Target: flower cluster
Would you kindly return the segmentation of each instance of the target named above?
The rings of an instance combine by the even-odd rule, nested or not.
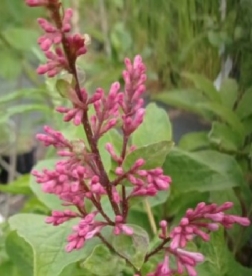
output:
[[[250,221],[246,218],[223,213],[233,207],[233,203],[227,202],[220,206],[213,204],[207,205],[203,202],[197,205],[195,209],[188,209],[185,216],[181,220],[179,224],[168,233],[167,228],[167,221],[161,221],[160,224],[161,232],[159,237],[165,244],[163,248],[165,253],[163,261],[157,267],[155,272],[147,275],[150,276],[167,276],[174,275],[173,272],[182,273],[187,272],[189,276],[196,276],[197,274],[195,267],[198,263],[204,261],[204,256],[197,252],[191,252],[184,250],[188,242],[192,240],[197,236],[205,241],[209,241],[211,232],[218,230],[220,225],[224,226],[226,228],[231,228],[236,223],[245,226],[250,225]],[[171,254],[177,259],[177,266],[175,270],[170,269],[169,258]]]
[[[37,72],[52,77],[64,70],[73,75],[74,87],[69,86],[68,97],[71,102],[71,107],[60,106],[56,110],[64,116],[63,121],[68,122],[72,121],[76,125],[83,125],[86,134],[87,144],[82,139],[70,141],[60,132],[45,125],[45,134],[38,134],[37,138],[46,146],[54,146],[60,159],[56,163],[53,170],[45,169],[41,172],[33,170],[33,174],[44,192],[54,194],[61,200],[64,206],[71,206],[74,210],[69,208],[63,211],[53,211],[51,216],[47,218],[46,222],[56,226],[73,219],[79,219],[78,223],[73,227],[73,231],[68,237],[66,251],[78,250],[84,246],[86,241],[97,236],[104,242],[101,229],[108,226],[112,227],[114,235],[134,235],[134,229],[127,225],[127,219],[130,199],[134,197],[151,197],[156,196],[158,192],[168,190],[171,184],[171,177],[164,175],[162,168],[145,169],[146,160],[140,157],[127,169],[125,169],[124,162],[126,155],[136,150],[136,146],[128,144],[130,137],[143,121],[145,112],[141,95],[145,92],[146,69],[140,56],[136,56],[132,61],[126,57],[125,62],[126,69],[122,74],[125,84],[123,89],[118,82],[112,84],[107,94],[102,88],[97,88],[93,95],[89,97],[85,88],[80,86],[76,69],[76,59],[87,52],[84,37],[78,34],[71,34],[71,18],[73,14],[71,9],[61,9],[61,2],[57,0],[26,0],[27,4],[32,7],[42,6],[50,11],[52,22],[41,18],[37,21],[46,34],[39,38],[38,42],[47,59],[47,63],[38,67]],[[229,202],[218,207],[214,204],[208,205],[201,203],[193,210],[188,210],[178,226],[168,233],[166,221],[161,221],[160,247],[146,255],[146,261],[155,253],[163,250],[164,258],[153,273],[147,275],[152,276],[167,276],[185,272],[192,276],[196,275],[195,267],[197,263],[203,261],[203,256],[199,253],[187,251],[183,249],[189,241],[198,236],[207,241],[209,237],[209,232],[217,230],[220,224],[229,229],[235,222],[245,226],[249,224],[248,219],[225,214],[224,212],[233,206]],[[116,151],[114,145],[107,143],[106,148],[116,165],[114,172],[115,177],[112,181],[104,168],[98,147],[98,142],[102,135],[116,127],[120,128],[123,138],[122,149]],[[114,212],[113,216],[107,214],[102,203],[102,197],[107,197]],[[171,255],[175,256],[177,261],[177,268],[171,268],[169,261]],[[94,108],[95,114],[89,118],[88,111],[91,104]],[[87,201],[92,202],[93,210],[87,210]],[[126,190],[124,184],[125,180],[132,185]]]

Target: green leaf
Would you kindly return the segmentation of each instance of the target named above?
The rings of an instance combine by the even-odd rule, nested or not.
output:
[[[23,175],[21,176],[17,179],[11,183],[10,183],[7,185],[0,185],[0,191],[7,193],[14,194],[20,194],[29,195],[31,194],[31,190],[29,186],[29,182],[30,176],[28,173],[27,175]]]
[[[243,95],[242,96],[241,100],[240,100],[236,110],[237,115],[242,119],[243,119],[252,115],[252,110],[251,106],[252,100],[252,86],[251,88],[247,89]]]
[[[8,236],[6,240],[6,250],[11,260],[17,267],[20,273],[20,275],[25,276],[34,276],[33,271],[33,252],[31,246],[24,239],[17,235],[16,231],[12,231]]]
[[[186,210],[190,208],[195,208],[198,203],[201,202],[208,202],[209,200],[209,192],[201,192],[193,191],[189,192],[185,191],[176,191],[176,187],[172,188],[171,187],[171,191],[170,195],[168,203],[167,201],[165,216],[168,217],[174,217],[173,222],[172,220],[173,225],[174,225],[178,224],[181,218],[184,217]]]
[[[102,245],[97,245],[94,249],[91,255],[84,261],[83,265],[85,269],[98,276],[103,276],[118,275],[122,270],[125,263],[123,259],[116,255],[112,255],[110,251],[105,245],[101,244]],[[102,264],[103,265],[98,265],[98,264]]]
[[[166,202],[169,196],[170,192],[169,190],[167,191],[160,191],[153,197],[148,198],[148,201],[151,207],[154,207],[162,204]]]
[[[243,143],[243,137],[238,133],[234,131],[227,125],[223,123],[215,122],[213,122],[212,127],[212,128],[209,134],[209,138],[210,142],[216,145],[222,149],[233,151],[235,151],[242,147]]]
[[[105,147],[107,143],[111,143],[110,138],[109,132],[106,132],[98,141],[98,147],[101,157],[102,162],[107,173],[110,171],[111,167],[111,157],[107,150],[106,151]]]
[[[183,73],[182,75],[186,78],[192,81],[197,89],[198,89],[206,95],[208,99],[212,101],[213,102],[219,103],[221,102],[221,98],[219,93],[214,86],[213,82],[208,79],[202,75],[198,74]]]
[[[101,242],[96,238],[86,242],[84,247],[80,250],[69,253],[65,253],[66,240],[67,236],[72,232],[72,226],[75,220],[69,223],[65,223],[62,225],[56,227],[45,223],[45,217],[40,215],[28,214],[19,214],[9,218],[9,223],[12,230],[16,230],[18,235],[23,238],[30,244],[33,250],[34,260],[34,276],[58,276],[67,265],[76,262],[89,256],[95,246]]]
[[[70,83],[66,80],[62,79],[58,79],[55,86],[58,93],[64,98],[68,98],[69,92],[72,88]]]
[[[182,150],[192,151],[203,148],[205,148],[209,147],[209,142],[207,134],[207,132],[203,131],[200,131],[196,132],[191,132],[187,134],[183,135],[178,144],[179,148],[184,149]]]
[[[241,169],[234,158],[228,155],[214,151],[208,150],[192,153],[187,152],[177,148],[176,148],[171,151],[164,164],[163,167],[166,174],[171,176],[173,182],[172,186],[174,186],[176,190],[181,192],[198,191],[203,192],[207,191],[222,190],[238,186],[243,182],[243,177]]]
[[[79,263],[74,263],[72,264],[71,264],[64,269],[60,275],[61,276],[71,276],[69,275],[74,276],[97,276],[91,273],[87,270],[85,268],[81,268]]]
[[[143,206],[143,204],[139,203],[138,204],[129,209],[129,211],[127,219],[127,223],[129,224],[133,224],[137,225],[142,228],[149,233],[153,233],[152,232],[148,216]]]
[[[23,276],[21,275],[20,275],[16,266],[10,261],[6,262],[5,262],[1,264],[0,265],[0,271],[1,275],[6,276],[4,275],[13,276]]]
[[[141,124],[137,130],[133,133],[132,137],[132,141],[133,145],[135,145],[139,147],[144,146],[162,141],[171,141],[172,137],[172,130],[170,121],[167,112],[163,109],[158,107],[155,103],[150,103],[146,108],[146,112],[143,123]]]
[[[119,22],[115,24],[114,24],[113,28],[110,33],[110,37],[111,43],[113,47],[116,51],[118,55],[121,53],[125,53],[131,48],[132,44],[132,38],[130,34],[126,28],[125,29],[125,25],[123,22]]]
[[[40,201],[39,200],[35,195],[34,195],[26,199],[26,200],[22,208],[22,213],[32,213],[45,215],[49,213],[50,211],[51,210]]]
[[[52,194],[48,194],[42,191],[40,184],[37,183],[35,177],[31,175],[30,180],[30,187],[33,192],[38,198],[41,202],[45,204],[49,209],[56,210],[63,210],[66,208],[62,206],[62,202],[61,201],[56,195]],[[36,170],[41,171],[44,169],[49,169],[49,170],[53,169],[55,164],[57,161],[57,159],[46,159],[48,160],[43,160],[38,162],[34,168]]]
[[[109,137],[108,139],[114,147],[116,154],[120,156],[121,154],[123,143],[123,139],[121,134],[115,129],[111,129],[108,133]]]
[[[123,163],[123,167],[125,171],[129,170],[134,163],[140,158],[144,159],[147,162],[140,168],[147,169],[152,169],[156,167],[162,166],[168,153],[172,147],[174,143],[166,141],[162,141],[157,143],[146,146],[139,148],[132,152],[127,155]]]
[[[248,117],[243,120],[243,123],[242,121],[245,130],[245,134],[248,135],[250,135],[252,132],[252,115]]]
[[[199,108],[194,104],[197,103],[203,103],[208,102],[208,99],[203,95],[202,95],[197,91],[192,89],[188,90],[178,90],[161,92],[154,96],[153,95],[151,99],[159,101],[168,105],[176,106],[177,107],[183,109],[203,115],[205,115],[200,108]]]
[[[221,104],[215,103],[207,103],[203,104],[200,103],[195,105],[197,106],[203,110],[208,111],[209,111],[220,117],[223,121],[227,123],[232,127],[234,131],[240,132],[242,136],[245,132],[245,130],[242,124],[236,114],[231,110]]]
[[[36,43],[38,35],[38,32],[33,29],[12,27],[5,30],[3,33],[4,36],[8,42],[9,43],[17,50],[26,51],[30,51],[32,45],[33,45]]]
[[[25,88],[20,90],[14,91],[10,93],[5,94],[0,97],[0,104],[6,104],[16,100],[21,99],[27,97],[31,98],[34,94],[41,93],[43,93],[43,90],[31,88]]]
[[[229,251],[225,242],[224,233],[223,229],[220,230],[211,234],[211,238],[210,242],[205,243],[201,243],[202,245],[200,251],[204,256],[205,254],[206,259],[204,263],[198,266],[197,270],[199,275],[204,276],[239,276],[252,275],[252,270],[248,268],[242,266],[241,264],[237,263],[235,259]]]
[[[221,85],[220,92],[222,103],[224,105],[228,108],[231,109],[233,109],[235,103],[238,97],[238,84],[236,80],[228,78],[227,78],[223,80]]]
[[[112,244],[115,250],[130,261],[139,271],[144,262],[145,257],[148,251],[149,245],[149,237],[147,233],[144,229],[136,225],[127,225],[130,227],[134,230],[134,234],[132,236],[128,236],[124,235],[113,236],[112,240]]]
[[[18,59],[9,51],[4,49],[0,51],[0,61],[1,59],[0,66],[0,76],[1,76],[6,79],[15,79],[21,74],[22,68],[20,59]]]
[[[43,104],[22,104],[24,105],[19,105],[8,108],[8,110],[6,116],[10,117],[11,116],[28,112],[38,111],[47,112],[51,112],[51,109]]]

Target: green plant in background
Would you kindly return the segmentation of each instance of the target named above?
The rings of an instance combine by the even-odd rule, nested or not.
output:
[[[217,24],[215,29],[208,33],[209,40],[213,47],[225,49],[220,58],[223,62],[228,56],[232,61],[230,75],[235,78],[229,78],[223,73],[218,91],[213,84],[214,78],[209,79],[202,75],[183,72],[179,75],[187,81],[187,87],[161,93],[153,98],[163,103],[197,114],[209,124],[209,131],[204,131],[189,133],[183,136],[179,141],[177,151],[171,152],[169,165],[179,161],[181,157],[185,163],[184,169],[178,173],[174,180],[180,182],[184,179],[183,174],[189,175],[188,180],[189,184],[196,183],[200,176],[205,179],[204,172],[210,170],[212,174],[212,180],[208,179],[211,191],[207,193],[203,191],[195,197],[206,196],[210,200],[220,200],[230,198],[236,205],[236,213],[251,215],[252,208],[251,204],[252,188],[251,176],[252,170],[251,163],[252,127],[252,110],[251,106],[252,96],[250,71],[251,63],[250,55],[251,49],[251,37],[248,33],[251,29],[251,17],[252,5],[251,1],[220,1],[226,2],[225,13],[225,18]],[[251,236],[251,228],[247,232],[241,232],[233,231],[229,237],[230,245],[234,253],[246,264],[250,262],[248,257],[242,253],[248,247],[248,241]],[[222,173],[226,171],[222,182],[216,188],[213,182],[217,171]],[[195,172],[195,164],[201,164],[201,170]],[[174,201],[180,196],[181,191],[176,194],[174,190]],[[226,181],[232,186],[224,188]],[[213,191],[222,189],[223,186],[223,192]],[[193,188],[196,192],[201,190]],[[174,210],[170,215],[179,210]],[[190,192],[190,185],[187,186]]]
[[[220,91],[217,91],[211,81],[199,75],[185,74],[186,77],[193,81],[196,88],[191,90],[180,90],[172,92],[160,94],[155,98],[163,102],[168,103],[180,108],[187,109],[201,115],[206,120],[211,123],[211,128],[208,132],[204,131],[190,133],[183,136],[178,143],[178,149],[170,154],[168,167],[184,161],[184,169],[173,176],[175,183],[182,183],[186,174],[188,183],[188,192],[192,190],[206,192],[200,188],[195,189],[194,185],[197,185],[198,181],[206,178],[205,171],[211,171],[212,176],[210,180],[208,175],[207,177],[210,193],[200,193],[203,197],[207,196],[211,200],[231,200],[236,203],[236,212],[245,215],[251,216],[252,208],[251,199],[252,195],[251,176],[252,171],[251,162],[252,131],[251,124],[251,118],[252,112],[251,105],[252,97],[251,88],[247,89],[244,93],[239,93],[238,83],[233,79],[225,79],[222,84]],[[247,233],[234,231],[230,237],[234,252],[239,251],[251,235],[251,228]],[[215,178],[218,171],[223,175],[222,181],[217,184]],[[200,164],[201,168],[195,169]],[[223,192],[217,192],[223,189]]]

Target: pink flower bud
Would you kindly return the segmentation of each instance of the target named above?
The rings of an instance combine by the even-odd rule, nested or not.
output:
[[[26,0],[26,4],[31,7],[34,7],[45,6],[49,4],[49,2],[48,2],[49,0]]]
[[[145,160],[140,158],[140,159],[137,160],[134,164],[132,168],[134,170],[135,170],[144,165],[145,164]]]
[[[115,171],[116,174],[119,175],[123,175],[124,173],[123,168],[121,167],[117,167]]]

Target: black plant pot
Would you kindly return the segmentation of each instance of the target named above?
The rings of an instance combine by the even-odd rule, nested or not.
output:
[[[35,163],[35,153],[36,149],[34,146],[29,152],[21,153],[17,155],[16,167],[16,171],[20,174],[25,174],[30,173],[30,172],[32,168]],[[8,171],[3,168],[0,166],[1,171],[0,174],[0,183],[2,184],[6,184],[8,181]],[[9,164],[10,161],[10,157],[8,156],[1,156],[1,157],[5,162]]]

